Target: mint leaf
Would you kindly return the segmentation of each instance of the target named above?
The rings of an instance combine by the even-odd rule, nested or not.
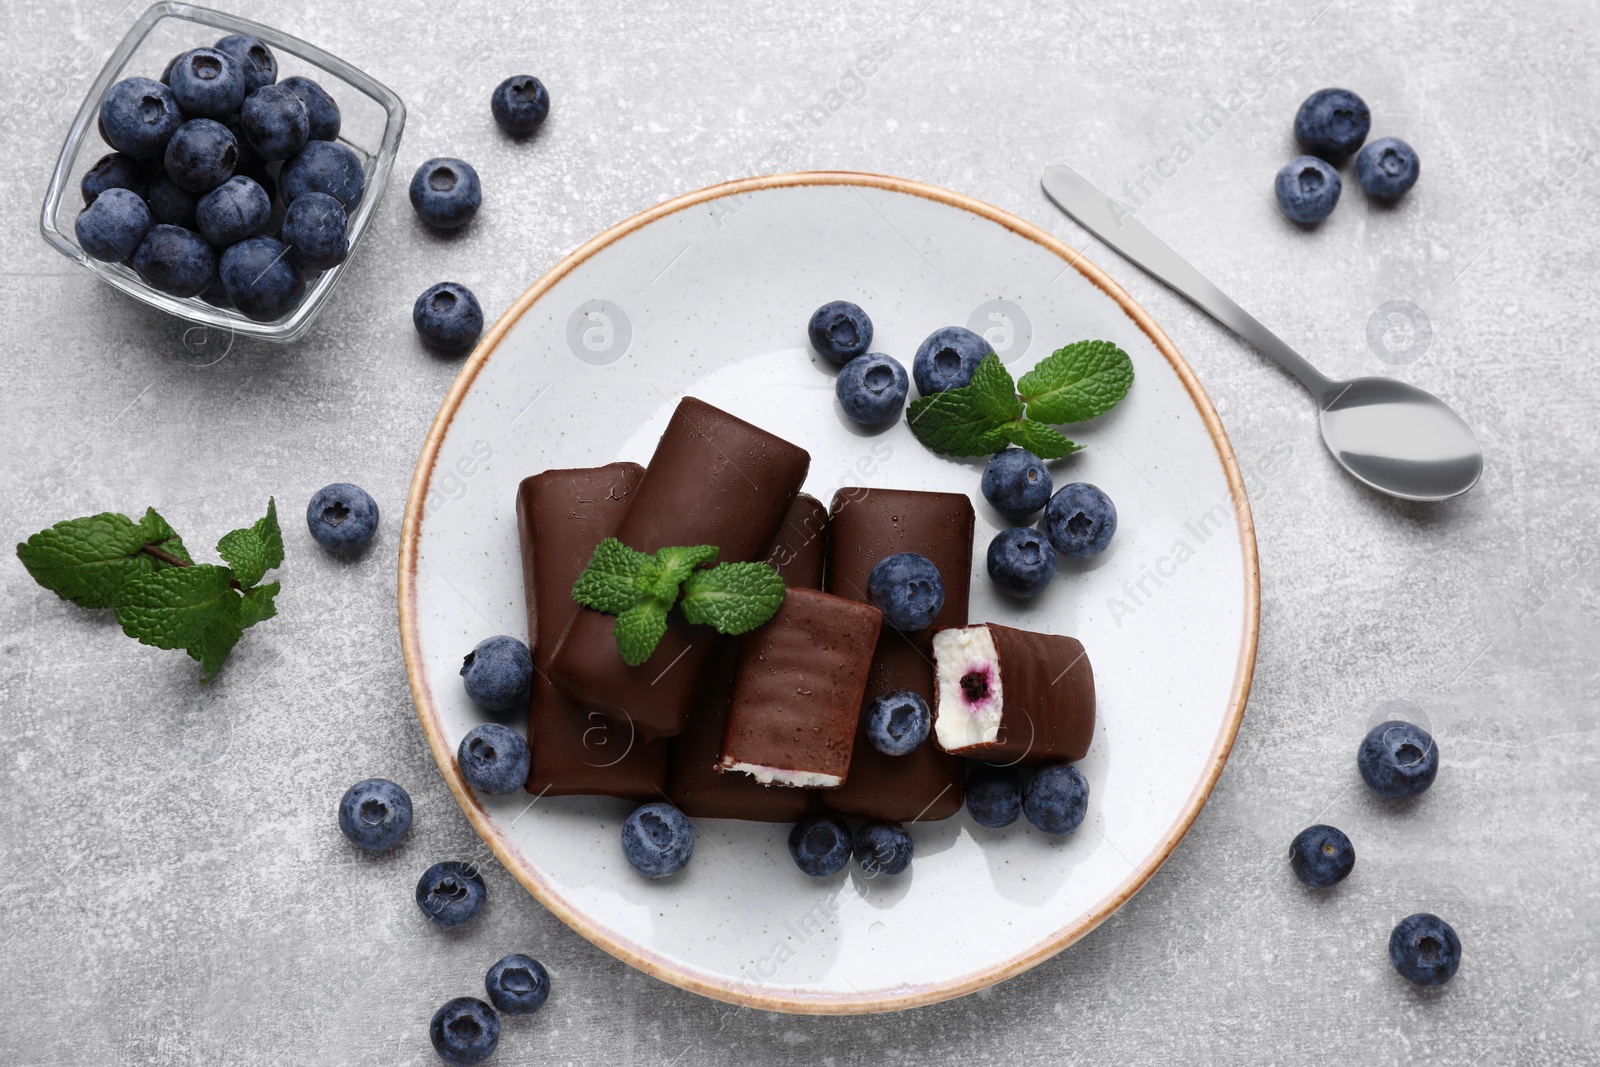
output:
[[[1079,450],[1084,447],[1073,442],[1051,427],[1039,422],[1025,419],[1008,425],[1004,428],[1009,432],[1011,442],[1033,453],[1041,459],[1050,460],[1063,457]]]
[[[618,615],[635,605],[646,596],[638,587],[637,580],[651,560],[650,556],[629,547],[614,537],[607,537],[598,544],[587,567],[574,584],[571,595],[578,603],[597,611]]]
[[[712,625],[720,634],[735,635],[749,631],[770,619],[784,601],[785,589],[783,579],[771,565],[758,562],[728,562],[709,569],[693,571],[683,584],[683,597],[680,606],[684,616],[691,623]]]
[[[231,531],[218,542],[217,551],[233,569],[236,580],[244,587],[256,586],[267,570],[281,566],[284,556],[283,542],[277,519],[274,499],[270,497],[267,514],[250,527]]]
[[[227,567],[205,564],[181,568],[168,568],[135,578],[123,586],[113,607],[117,620],[128,635],[144,643],[165,649],[183,648],[200,640],[216,616],[236,617],[239,594],[232,586],[233,576]]]
[[[145,530],[123,514],[107,513],[60,522],[17,545],[17,555],[30,575],[42,586],[85,608],[111,607],[125,582],[158,569],[155,558],[141,551],[147,539]]]
[[[1129,356],[1112,342],[1100,340],[1085,340],[1058,349],[1024,376],[1018,386],[1029,419],[1054,424],[1083,422],[1106,412],[1126,395],[1133,380],[1133,367]]]
[[[220,612],[208,624],[195,640],[184,647],[189,656],[199,662],[203,669],[202,683],[209,683],[215,676],[242,635],[244,625],[236,615]]]
[[[645,662],[654,651],[667,628],[668,607],[653,599],[645,599],[618,614],[613,629],[619,651],[625,662],[632,666],[637,666]]]
[[[275,597],[281,589],[278,581],[243,590],[239,613],[239,621],[242,627],[247,627],[276,616]]]
[[[1023,417],[1024,406],[1017,394],[1015,380],[993,352],[983,358],[966,387],[962,387],[970,396],[975,409],[999,423]]]
[[[907,423],[913,433],[924,446],[938,453],[951,456],[971,456],[988,454],[1004,447],[1005,435],[1001,434],[999,447],[994,445],[997,422],[963,387],[914,400],[907,408]]]
[[[716,558],[719,550],[715,545],[665,547],[655,552],[636,579],[636,587],[641,592],[669,606],[677,599],[680,586],[694,569]]]
[[[148,508],[140,524],[146,546],[153,547],[188,563],[193,562],[180,537],[167,521],[152,508]],[[159,561],[158,565],[168,565]]]

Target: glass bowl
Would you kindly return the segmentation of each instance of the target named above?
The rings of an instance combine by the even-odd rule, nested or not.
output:
[[[246,18],[183,3],[159,2],[147,9],[123,37],[92,85],[73,122],[52,176],[39,223],[45,240],[64,255],[94,272],[103,280],[139,300],[187,320],[236,334],[279,343],[293,342],[307,330],[350,263],[387,186],[405,123],[405,105],[390,88],[314,45]],[[129,266],[92,259],[78,245],[73,224],[82,205],[79,183],[90,166],[113,149],[98,138],[97,121],[101,98],[115,82],[134,75],[157,79],[171,57],[232,33],[247,33],[260,39],[276,53],[280,78],[303,74],[319,82],[339,104],[342,118],[339,140],[358,154],[365,173],[365,193],[349,219],[349,256],[338,266],[309,277],[303,301],[283,318],[266,322],[253,320],[232,309],[211,305],[198,298],[178,298],[151,288]]]

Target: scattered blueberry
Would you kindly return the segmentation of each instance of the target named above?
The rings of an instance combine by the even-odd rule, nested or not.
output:
[[[457,761],[463,777],[475,790],[490,795],[510,795],[527,783],[530,760],[529,748],[521,735],[500,723],[485,723],[476,727],[465,736],[458,748]]]
[[[365,179],[360,160],[351,149],[340,143],[313,139],[297,154],[284,163],[279,176],[281,194],[287,203],[307,192],[321,192],[338,198],[348,211],[359,203],[364,192]]]
[[[681,811],[669,803],[656,802],[643,805],[633,811],[624,822],[621,834],[622,850],[629,863],[642,874],[652,878],[666,877],[680,871],[689,861],[693,852],[695,833],[693,825]]]
[[[494,91],[491,98],[491,109],[495,122],[510,135],[521,137],[533,133],[546,119],[550,104],[548,92],[540,80],[530,75],[518,75],[505,79]]]
[[[238,163],[237,142],[227,127],[210,118],[199,118],[183,123],[168,143],[165,155],[165,170],[172,181],[182,188],[195,193],[203,193],[218,186],[232,176]]]
[[[304,103],[293,90],[275,84],[261,87],[250,94],[245,100],[240,113],[240,126],[249,145],[262,160],[285,160],[299,153],[309,141],[309,120]]]
[[[531,685],[533,666],[529,647],[517,638],[505,635],[497,635],[483,639],[464,658],[460,671],[468,697],[491,712],[506,712],[516,709],[525,698]]]
[[[333,483],[317,491],[308,502],[306,518],[311,535],[324,548],[337,553],[352,553],[364,548],[375,534],[379,520],[379,507],[365,490],[349,483]]]
[[[418,907],[436,925],[447,929],[470,921],[478,915],[486,903],[487,888],[476,866],[458,861],[445,861],[435,864],[426,870],[417,883],[415,897]]]
[[[292,76],[277,83],[297,94],[307,109],[309,125],[309,139],[313,141],[336,141],[341,128],[341,113],[336,101],[315,80],[302,76]]]
[[[1036,596],[1048,587],[1057,570],[1057,554],[1045,535],[1030,527],[1019,527],[1001,531],[992,540],[987,551],[986,563],[989,577],[1001,591],[1013,597],[1028,598]]]
[[[867,737],[878,751],[891,756],[903,756],[909,754],[926,740],[931,728],[931,711],[925,699],[919,694],[911,690],[899,689],[877,697],[868,707],[866,727]]]
[[[465,287],[453,282],[441,282],[427,289],[417,299],[413,308],[413,323],[418,334],[431,346],[447,351],[461,351],[475,344],[483,329],[483,313],[475,296]]]
[[[496,1049],[500,1034],[500,1021],[489,1005],[473,997],[457,997],[445,1003],[435,1014],[430,1022],[429,1037],[436,1053],[442,1061],[454,1067],[469,1067],[485,1062]]]
[[[789,835],[788,842],[791,854],[802,873],[815,877],[828,877],[843,869],[850,860],[853,849],[853,840],[848,826],[839,818],[829,815],[809,816],[794,825]]]
[[[852,302],[840,300],[822,305],[813,312],[808,324],[808,335],[814,349],[831,362],[844,365],[867,352],[873,337],[873,324],[864,310]]]
[[[268,46],[253,36],[245,34],[231,34],[217,41],[213,48],[230,56],[239,66],[244,78],[247,94],[276,81],[278,69],[276,58]]]
[[[148,207],[136,192],[125,188],[111,188],[103,191],[78,216],[75,222],[75,235],[84,252],[95,259],[114,262],[127,262],[137,251],[153,223]]]
[[[170,70],[169,81],[172,93],[184,113],[192,119],[196,117],[223,119],[240,109],[247,91],[246,75],[243,68],[233,57],[214,48],[196,48],[182,55]]]
[[[921,395],[926,396],[967,385],[977,367],[992,350],[989,342],[979,335],[963,327],[951,326],[936,330],[921,343],[914,357],[912,374]]]
[[[91,166],[80,181],[80,189],[86,207],[92,204],[98,194],[108,189],[115,188],[130,190],[142,197],[147,195],[149,182],[145,168],[131,156],[118,152],[113,152],[103,157]]]
[[[1307,155],[1296,158],[1279,171],[1275,180],[1275,192],[1283,213],[1294,222],[1304,225],[1319,223],[1331,214],[1338,201],[1342,187],[1342,180],[1331,164],[1314,156]]]
[[[247,237],[263,234],[267,230],[272,212],[271,199],[263,188],[251,178],[236,175],[201,197],[196,206],[196,220],[199,231],[213,246],[223,248]]]
[[[1461,942],[1454,929],[1446,921],[1431,913],[1416,913],[1400,921],[1392,931],[1389,942],[1389,956],[1396,970],[1411,983],[1424,986],[1439,986],[1449,981],[1455,974],[1461,959]]]
[[[880,353],[869,353],[853,359],[839,371],[836,381],[836,395],[847,417],[858,424],[875,425],[897,418],[904,406],[909,386],[908,376],[900,362]]]
[[[300,303],[305,291],[305,279],[299,268],[290,260],[286,246],[272,237],[256,236],[239,241],[226,249],[221,256],[219,269],[223,283],[235,307],[250,318],[265,321],[278,319],[290,312]]]
[[[1358,748],[1357,760],[1360,773],[1371,789],[1381,797],[1393,799],[1415,796],[1425,792],[1433,783],[1439,767],[1439,752],[1437,744],[1428,732],[1411,723],[1395,720],[1380,723],[1366,735]]]
[[[136,272],[152,287],[174,296],[187,297],[197,296],[210,286],[217,273],[217,260],[212,248],[196,233],[174,225],[159,224],[152,226],[134,254],[132,264]]]
[[[1343,89],[1323,89],[1314,93],[1303,102],[1297,113],[1294,124],[1295,139],[1305,151],[1334,163],[1342,162],[1357,150],[1366,137],[1371,125],[1370,111],[1364,101],[1354,93]]]
[[[478,175],[473,167],[459,159],[441,157],[425,161],[415,172],[409,188],[410,201],[419,218],[434,228],[450,230],[463,226],[474,217],[481,203],[481,187]]]
[[[1021,448],[1009,448],[992,456],[984,471],[981,481],[982,494],[994,508],[1009,520],[1016,522],[1024,521],[1045,507],[1053,491],[1053,479],[1042,460],[1031,452]]]
[[[1044,520],[1044,528],[1049,540],[1059,554],[1072,558],[1087,558],[1099,554],[1108,546],[1117,528],[1117,510],[1108,497],[1097,487],[1088,483],[1070,483],[1056,492],[1047,505]]]
[[[152,215],[157,222],[194,230],[196,226],[197,195],[178,186],[163,171],[152,178],[149,188],[148,201]]]
[[[916,553],[906,552],[885,557],[874,566],[868,577],[867,594],[869,602],[879,609],[888,625],[903,631],[919,631],[930,626],[944,604],[945,593],[943,581],[936,565],[926,557]]]
[[[1018,775],[1013,768],[978,765],[966,780],[965,801],[968,812],[977,823],[988,828],[999,828],[1012,824],[1022,813],[1022,793]]]
[[[507,1014],[534,1014],[543,1006],[551,990],[551,982],[546,968],[538,961],[524,954],[509,954],[497,961],[487,972],[485,983],[490,1001],[496,1009]]]
[[[1413,186],[1419,177],[1420,165],[1417,155],[1409,144],[1396,138],[1381,138],[1364,147],[1356,159],[1357,178],[1362,188],[1371,197],[1385,201],[1397,200]]]
[[[147,160],[159,158],[173,135],[183,123],[184,117],[172,92],[167,86],[147,78],[133,77],[117,82],[106,93],[99,112],[100,131],[103,139],[118,151],[136,159]]]
[[[371,778],[354,784],[343,794],[337,811],[340,830],[355,846],[374,851],[388,851],[402,840],[412,825],[413,814],[411,799],[402,787],[387,779]]]
[[[347,216],[342,204],[335,198],[323,193],[310,192],[297,197],[284,213],[280,238],[291,249],[291,256],[301,268],[321,270],[331,268],[344,260],[348,254]]]
[[[854,834],[853,856],[867,875],[897,875],[905,871],[913,859],[914,845],[911,835],[901,825],[893,823],[867,823]]]
[[[1075,831],[1082,822],[1086,812],[1089,791],[1087,782],[1075,766],[1065,763],[1042,766],[1023,789],[1022,811],[1032,825],[1048,834],[1061,835]]]
[[[1293,840],[1289,848],[1290,864],[1296,876],[1306,885],[1312,888],[1328,888],[1341,881],[1352,872],[1356,857],[1352,843],[1343,832],[1332,826],[1317,824],[1302,830]]]

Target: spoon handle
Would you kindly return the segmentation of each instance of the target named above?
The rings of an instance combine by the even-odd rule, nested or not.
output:
[[[1113,249],[1185,297],[1295,376],[1320,401],[1333,383],[1134,218],[1131,210],[1107,197],[1078,173],[1061,164],[1046,168],[1041,183],[1047,195],[1063,211]]]

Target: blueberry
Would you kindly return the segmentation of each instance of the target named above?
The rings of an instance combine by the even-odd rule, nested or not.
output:
[[[920,344],[914,358],[912,374],[920,393],[927,396],[967,385],[979,364],[992,350],[989,342],[979,335],[963,327],[951,326],[936,330]]]
[[[118,152],[113,152],[103,157],[90,167],[80,181],[80,189],[86,207],[92,204],[96,197],[105,190],[115,188],[131,190],[141,197],[147,196],[149,181],[146,169],[131,156]]]
[[[159,79],[162,84],[170,87],[171,77],[172,70],[183,56],[183,52],[170,58],[164,67]]]
[[[1307,155],[1296,158],[1279,171],[1275,180],[1276,195],[1283,213],[1294,222],[1304,225],[1318,224],[1331,214],[1338,201],[1342,187],[1342,180],[1332,165],[1314,156]]]
[[[275,84],[264,86],[254,91],[245,99],[240,114],[240,124],[247,143],[262,160],[285,160],[299,153],[309,141],[309,120],[305,104],[293,90]]]
[[[887,624],[902,631],[918,631],[929,627],[943,606],[945,598],[944,584],[937,567],[931,560],[917,553],[906,552],[885,557],[874,566],[868,577],[867,592],[868,601],[881,611]]]
[[[457,762],[463,777],[469,785],[479,792],[490,795],[508,795],[526,785],[531,756],[525,740],[512,729],[497,723],[486,723],[476,727],[464,737],[457,750]]]
[[[543,1006],[550,992],[551,984],[548,972],[540,962],[524,954],[509,954],[497,961],[487,972],[485,983],[490,1001],[496,1009],[507,1014],[534,1014]]]
[[[517,638],[505,635],[497,635],[483,639],[464,658],[460,671],[468,697],[491,712],[506,712],[520,707],[531,685],[533,667],[529,647]]]
[[[155,289],[179,297],[197,296],[210,286],[217,273],[217,260],[212,248],[197,234],[178,226],[158,224],[152,226],[134,254],[132,264],[136,272]]]
[[[191,118],[198,117],[222,119],[239,110],[248,89],[243,67],[230,55],[214,48],[195,48],[182,55],[172,67],[169,76],[171,91],[184,113]]]
[[[518,75],[506,79],[496,87],[491,97],[491,111],[496,123],[509,134],[520,137],[532,134],[546,119],[550,104],[548,92],[539,79],[530,75]]]
[[[197,195],[178,186],[163,171],[152,178],[149,188],[148,201],[153,218],[158,222],[190,229],[196,229]]]
[[[867,352],[873,337],[873,324],[864,310],[852,302],[840,300],[826,303],[815,310],[808,323],[808,336],[813,347],[820,355],[837,364],[844,365]]]
[[[324,548],[337,553],[351,553],[361,550],[369,543],[376,532],[379,520],[379,507],[365,490],[349,483],[333,483],[317,491],[308,502],[306,518],[311,535]]]
[[[693,852],[695,833],[693,825],[681,811],[669,803],[655,802],[640,806],[625,819],[621,833],[622,850],[629,863],[642,874],[652,878],[666,877],[680,871],[689,861]]]
[[[867,823],[857,830],[853,842],[853,856],[863,871],[870,876],[884,874],[893,876],[904,872],[913,860],[914,843],[910,833],[897,823]]]
[[[402,840],[412,825],[413,813],[411,800],[407,792],[393,781],[373,777],[354,784],[343,794],[337,811],[340,830],[355,846],[374,851],[388,851]]]
[[[1294,122],[1295,139],[1305,151],[1334,163],[1339,163],[1354,153],[1366,137],[1371,125],[1370,111],[1362,99],[1354,93],[1343,89],[1323,89],[1312,94],[1300,106]]]
[[[905,756],[922,744],[929,734],[931,725],[931,711],[926,701],[919,693],[900,688],[878,697],[868,706],[866,726],[867,737],[878,751],[891,756]]]
[[[196,218],[199,231],[214,247],[223,248],[247,237],[263,234],[268,228],[272,212],[271,199],[263,188],[251,178],[236,175],[201,197],[196,206]]]
[[[1408,722],[1394,720],[1380,723],[1367,734],[1358,748],[1357,761],[1361,775],[1372,790],[1381,797],[1393,799],[1419,795],[1431,787],[1439,767],[1439,748],[1429,732]]]
[[[352,150],[340,143],[313,139],[297,154],[284,163],[279,175],[281,194],[287,203],[307,192],[321,192],[338,198],[348,211],[354,208],[363,196],[365,179],[360,160]]]
[[[1117,510],[1108,497],[1097,487],[1088,483],[1070,483],[1056,492],[1047,505],[1043,522],[1049,540],[1059,554],[1072,558],[1087,558],[1099,554],[1108,546],[1117,528]]]
[[[423,222],[434,228],[452,230],[464,226],[474,217],[481,203],[481,185],[475,169],[460,159],[440,157],[425,161],[416,171],[409,187],[409,199],[416,213]]]
[[[219,269],[223,283],[235,307],[251,319],[270,321],[283,317],[299,304],[305,293],[304,275],[288,256],[288,249],[276,239],[264,235],[244,239],[227,248],[221,256]]]
[[[1355,864],[1355,851],[1349,839],[1343,832],[1332,826],[1318,824],[1305,828],[1294,838],[1289,847],[1290,864],[1296,876],[1307,886],[1318,889],[1331,887],[1349,875]]]
[[[124,262],[130,259],[140,246],[153,223],[148,207],[136,192],[123,188],[112,188],[104,191],[79,214],[75,222],[76,237],[84,252],[95,259],[114,262]]]
[[[1012,824],[1022,813],[1022,793],[1018,775],[1013,768],[978,765],[968,777],[965,786],[965,801],[968,812],[977,823],[988,828],[999,828]]]
[[[287,209],[282,220],[281,239],[291,249],[291,257],[301,268],[320,270],[331,268],[344,260],[348,253],[347,216],[343,206],[337,199],[326,194],[312,192],[301,195]]]
[[[424,872],[416,885],[415,898],[419,909],[437,926],[448,928],[466,923],[478,915],[486,903],[487,889],[480,873],[474,865],[457,861],[445,861],[433,865]]]
[[[792,828],[788,840],[789,850],[801,872],[814,877],[831,876],[844,868],[852,857],[853,841],[849,827],[839,818],[829,815],[817,815],[804,818]]]
[[[1397,200],[1415,184],[1420,172],[1420,165],[1417,155],[1410,145],[1396,138],[1381,138],[1364,147],[1356,159],[1357,178],[1362,188],[1371,197],[1385,201]]]
[[[107,92],[101,104],[99,119],[102,138],[116,150],[136,159],[147,160],[159,158],[173,135],[183,123],[184,117],[172,92],[167,86],[147,78],[133,77],[117,82]]]
[[[1045,535],[1030,527],[1019,527],[1001,531],[992,540],[987,551],[987,570],[991,579],[1001,591],[1013,597],[1030,598],[1045,590],[1057,572],[1057,554]]]
[[[341,128],[341,113],[336,101],[315,80],[302,76],[292,76],[278,83],[294,92],[306,106],[309,123],[309,139],[315,141],[336,141]]]
[[[454,1067],[470,1067],[484,1062],[496,1049],[500,1034],[500,1021],[489,1005],[475,998],[457,997],[445,1003],[435,1014],[430,1022],[429,1037],[436,1053],[442,1061]]]
[[[1389,957],[1399,974],[1412,983],[1423,986],[1439,986],[1449,981],[1455,974],[1461,959],[1461,942],[1454,929],[1446,921],[1431,913],[1417,913],[1404,918],[1394,927],[1389,940]]]
[[[231,34],[215,42],[214,49],[230,56],[239,66],[244,78],[247,94],[276,81],[278,66],[275,56],[267,45],[255,37],[247,34]]]
[[[481,308],[475,296],[465,287],[453,282],[441,282],[427,289],[417,299],[413,308],[413,323],[417,332],[427,344],[445,351],[458,351],[473,347],[482,331],[484,320]]]
[[[1023,813],[1032,825],[1048,834],[1063,835],[1075,831],[1083,821],[1087,807],[1089,791],[1088,784],[1076,767],[1066,763],[1042,766],[1024,788],[1022,803]]]
[[[880,353],[870,353],[853,359],[840,370],[836,382],[836,395],[847,417],[858,424],[875,425],[897,418],[905,404],[909,383],[905,369],[898,361]]]
[[[165,169],[168,176],[182,189],[202,194],[220,185],[235,173],[239,157],[236,140],[226,126],[208,117],[186,121],[176,132],[168,143],[165,155]]]
[[[1019,448],[1009,448],[992,456],[981,478],[981,489],[984,496],[995,509],[1012,522],[1021,522],[1045,507],[1053,491],[1052,477],[1042,460],[1032,452]]]

